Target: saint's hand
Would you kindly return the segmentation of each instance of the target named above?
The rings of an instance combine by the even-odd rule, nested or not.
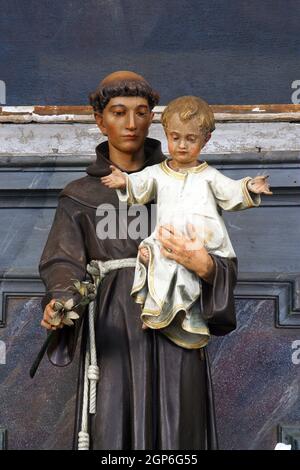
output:
[[[43,318],[40,325],[49,330],[55,330],[59,328],[63,328],[64,324],[63,325],[62,321],[55,325],[51,324],[51,322],[55,317],[57,312],[53,308],[56,301],[57,300],[53,299],[46,305],[44,312]]]
[[[188,224],[189,237],[185,236],[170,225],[161,226],[158,230],[158,238],[162,245],[161,251],[162,255],[177,262],[186,268],[192,271],[207,282],[212,284],[215,269],[213,260],[207,251],[199,237],[197,236],[197,232],[192,224]]]
[[[113,189],[125,189],[126,187],[126,177],[122,171],[111,165],[110,168],[113,171],[110,175],[103,177],[100,178],[101,182],[106,186]]]
[[[259,175],[254,178],[248,181],[247,186],[250,191],[257,194],[263,194],[270,195],[274,194],[270,191],[270,188],[268,182],[266,181],[269,176],[267,176]]]

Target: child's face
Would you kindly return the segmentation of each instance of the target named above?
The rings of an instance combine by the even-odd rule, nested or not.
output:
[[[172,159],[179,163],[186,164],[196,162],[201,151],[207,140],[204,133],[199,129],[199,125],[195,119],[187,121],[181,121],[178,115],[175,114],[169,118],[168,129],[166,133],[168,142],[168,148]]]

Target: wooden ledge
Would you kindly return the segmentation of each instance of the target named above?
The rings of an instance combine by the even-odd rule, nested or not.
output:
[[[88,106],[2,106],[0,109],[0,122],[7,123],[95,123],[94,119],[92,107]],[[256,105],[211,105],[217,122],[300,122],[300,104],[260,104]],[[161,114],[166,106],[158,106],[154,108],[154,122],[160,122]]]

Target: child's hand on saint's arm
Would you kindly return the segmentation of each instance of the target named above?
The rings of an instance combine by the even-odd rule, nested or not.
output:
[[[111,164],[110,169],[113,171],[110,175],[103,177],[100,178],[101,182],[106,186],[113,189],[125,189],[126,187],[126,177],[124,173],[123,172],[112,165]]]
[[[258,175],[247,182],[247,189],[256,194],[263,194],[270,195],[274,194],[270,191],[270,188],[268,182],[266,181],[269,176],[270,175]]]

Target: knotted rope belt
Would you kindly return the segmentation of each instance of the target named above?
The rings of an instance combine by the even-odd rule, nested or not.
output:
[[[82,410],[81,429],[78,435],[78,450],[89,450],[90,441],[88,427],[88,414],[96,414],[96,405],[97,383],[99,380],[99,368],[97,364],[97,359],[95,333],[95,309],[97,296],[95,299],[89,303],[89,322],[87,348],[86,351],[84,367],[84,378],[83,401]],[[110,272],[114,270],[130,267],[135,267],[136,263],[136,258],[129,258],[125,259],[111,260],[104,262],[95,259],[87,265],[87,271],[93,278],[97,293],[99,287],[105,276]]]

